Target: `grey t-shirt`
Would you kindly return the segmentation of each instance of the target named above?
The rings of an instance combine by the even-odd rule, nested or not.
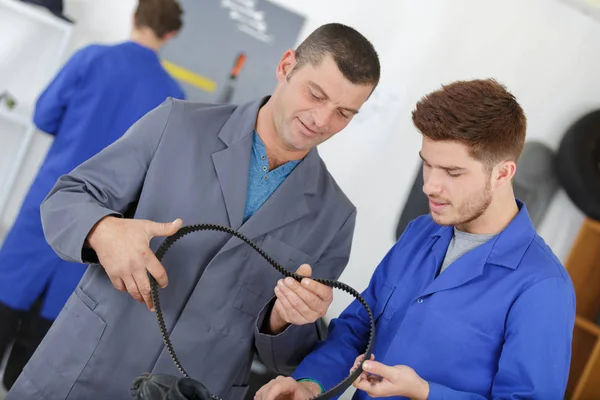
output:
[[[454,227],[454,233],[449,245],[444,259],[439,274],[440,274],[451,264],[462,255],[475,248],[485,243],[496,235],[494,234],[474,234],[461,231]]]

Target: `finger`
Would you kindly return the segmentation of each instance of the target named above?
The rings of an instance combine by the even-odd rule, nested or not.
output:
[[[367,359],[366,359],[364,354],[362,355],[361,356],[361,362],[363,361],[367,361]],[[369,359],[372,360],[376,359],[375,358],[375,355],[373,354],[372,353]]]
[[[110,279],[113,285],[116,289],[120,291],[125,292],[127,289],[123,281],[120,277],[117,277],[109,275],[109,279]]]
[[[160,223],[152,221],[146,221],[145,227],[146,231],[150,237],[161,236],[170,236],[174,234],[181,228],[182,224],[182,220],[179,218],[174,221],[169,223]]]
[[[369,380],[370,382],[375,381],[381,381],[383,378],[381,376],[373,374],[369,372],[367,372],[363,369],[362,375],[364,375],[365,379]],[[371,354],[370,360],[374,360],[375,359],[375,355],[373,354]]]
[[[364,372],[363,372],[353,381],[352,385],[356,387],[357,383],[358,385],[362,380],[366,379],[366,376]],[[354,368],[351,370],[353,371],[356,369]]]
[[[288,322],[297,324],[302,323],[308,323],[308,321],[291,302],[288,296],[294,295],[289,289],[283,287],[283,288],[279,285],[275,288],[275,292],[277,296],[281,306],[285,311],[288,318]]]
[[[292,278],[286,278],[283,282],[286,287],[296,294],[302,302],[308,309],[313,311],[317,313],[319,317],[324,315],[328,308],[330,303],[325,302],[322,298],[318,296],[311,290],[307,289],[300,284]],[[322,285],[314,281],[311,283],[320,285]],[[332,289],[325,286],[328,290],[332,292]],[[291,300],[293,296],[287,296]],[[298,306],[302,306],[302,304],[298,304]]]
[[[363,361],[364,359],[365,354],[363,353],[357,357],[353,366],[351,372],[356,370]],[[357,383],[364,379],[365,380],[369,379],[369,373],[364,371],[362,371],[358,378],[354,382]],[[375,356],[372,353],[370,359],[374,360]]]
[[[132,297],[138,301],[138,302],[143,303],[143,299],[137,287],[137,285],[135,281],[132,276],[128,276],[130,277],[122,278],[122,279],[127,291]]]
[[[277,288],[276,292],[279,293],[278,299],[275,304],[275,308],[279,314],[286,322],[291,323],[292,319],[296,320],[301,317],[293,308],[289,302],[281,292]]]
[[[291,323],[290,320],[289,316],[287,315],[286,311],[281,302],[279,298],[277,298],[279,299],[275,302],[273,312],[275,312],[279,315],[280,319],[286,322],[287,323]]]
[[[360,390],[365,391],[371,398],[390,397],[393,393],[397,392],[400,387],[388,380],[383,378],[378,380],[370,379],[365,379],[358,383],[355,387]]]
[[[145,270],[136,273],[134,276],[135,281],[139,291],[145,303],[150,311],[154,311],[153,300],[152,302],[150,282],[147,274]]]
[[[368,379],[368,377],[367,373],[363,371],[354,381],[353,384],[354,387],[359,387],[356,385],[358,385],[362,382]],[[355,368],[353,368],[352,371],[355,371]]]
[[[353,369],[354,369],[359,366],[360,363],[364,360],[365,356],[364,352],[363,354],[358,355],[355,359],[355,361],[353,365]],[[374,359],[373,354],[371,354],[371,359]]]
[[[367,378],[364,378],[362,374],[360,376],[353,381],[352,386],[358,389],[360,386],[361,388],[361,383]]]
[[[305,278],[301,282],[302,287],[307,289],[317,296],[323,301],[329,304],[333,301],[333,289],[321,283],[311,279]]]
[[[278,396],[282,395],[283,394],[280,387],[279,383],[275,383],[270,389],[266,394],[265,392],[264,400],[276,400]]]
[[[279,380],[277,378],[272,380],[266,385],[258,391],[255,398],[262,400],[266,400],[270,398],[274,398],[278,395],[275,391],[277,390],[277,384]]]
[[[319,313],[311,309],[297,294],[287,287],[287,285],[280,281],[276,289],[278,290],[278,297],[282,297],[285,301],[282,302],[289,316],[293,317],[296,313],[301,318],[307,322],[315,321],[320,316]]]
[[[297,269],[296,274],[306,277],[308,277],[312,276],[312,268],[307,264],[303,264]]]
[[[376,361],[364,361],[362,368],[371,374],[377,375],[391,381],[394,381],[394,378],[397,371],[395,368],[388,366]]]
[[[168,285],[168,277],[165,269],[162,264],[161,264],[153,253],[150,253],[147,258],[146,264],[146,268],[150,274],[154,277],[159,287],[164,288]]]
[[[273,384],[263,400],[276,400],[279,396],[284,395],[288,395],[293,394],[296,388],[297,382],[292,379],[285,379],[279,376],[273,383]]]
[[[361,379],[359,382],[358,380],[352,385],[357,389],[366,392],[369,396],[373,398],[380,397],[381,388],[380,387],[381,383],[375,382],[371,382],[367,379]]]
[[[265,396],[266,392],[267,394],[269,390],[272,385],[273,380],[272,380],[260,388],[255,394],[254,399],[257,400],[263,400]]]
[[[326,313],[333,299],[333,289],[314,281],[304,279],[301,284],[294,280],[287,277],[284,281],[286,286],[296,294],[306,305],[309,309],[317,313],[319,317],[324,316]],[[306,287],[310,284],[310,288]]]

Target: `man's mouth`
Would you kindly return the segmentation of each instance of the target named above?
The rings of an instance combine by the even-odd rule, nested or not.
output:
[[[304,128],[306,130],[305,135],[311,137],[315,137],[319,135],[319,134],[311,129],[299,119],[298,119],[301,124]]]
[[[443,210],[449,203],[441,200],[435,200],[431,198],[429,198],[429,204],[432,211],[436,211],[438,212]]]

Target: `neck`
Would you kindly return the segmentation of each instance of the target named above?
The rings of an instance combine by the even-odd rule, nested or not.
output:
[[[131,41],[148,48],[153,50],[157,52],[163,47],[164,41],[158,38],[150,28],[144,27],[134,28],[131,35]]]
[[[289,161],[302,159],[309,152],[292,149],[284,143],[278,134],[275,126],[274,117],[272,97],[260,109],[257,117],[256,130],[264,144],[269,162],[269,169],[272,170]]]
[[[477,234],[495,234],[501,232],[515,217],[519,211],[514,195],[512,186],[505,191],[496,195],[493,199],[490,205],[482,215],[476,219],[467,223],[455,226],[462,231]]]

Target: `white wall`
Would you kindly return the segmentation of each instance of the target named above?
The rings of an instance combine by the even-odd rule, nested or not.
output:
[[[373,41],[380,52],[383,70],[381,87],[365,107],[363,114],[345,131],[322,147],[321,152],[333,174],[359,209],[355,239],[350,263],[341,280],[360,290],[364,289],[375,266],[393,243],[396,222],[409,190],[418,162],[419,137],[410,122],[410,111],[420,97],[444,83],[459,79],[494,77],[506,84],[523,105],[529,120],[529,138],[541,140],[555,149],[568,125],[580,115],[600,105],[600,53],[597,43],[600,33],[600,23],[585,16],[577,9],[557,0],[509,0],[499,1],[463,0],[379,0],[370,2],[359,0],[274,0],[279,4],[303,14],[308,18],[302,37],[324,22],[337,21],[353,25]],[[71,50],[93,41],[110,42],[127,38],[130,26],[130,15],[135,5],[134,0],[66,0],[66,12],[78,21]],[[562,192],[555,199],[540,232],[561,259],[565,260],[583,217]],[[336,316],[346,305],[350,298],[338,295],[329,315]]]
[[[382,26],[380,19],[368,20],[359,17],[375,7],[361,7],[349,20],[368,35],[375,30],[384,34],[376,36],[383,61],[383,78],[380,90],[381,102],[369,107],[377,106],[377,113],[367,121],[353,126],[323,146],[321,152],[332,172],[359,209],[355,239],[349,266],[340,279],[359,290],[365,288],[376,265],[393,243],[395,227],[418,164],[419,137],[410,120],[410,112],[418,99],[427,92],[437,89],[441,83],[462,79],[494,77],[506,84],[517,97],[528,115],[528,139],[537,139],[556,149],[567,126],[580,115],[600,105],[600,54],[597,43],[600,32],[600,22],[587,17],[566,3],[553,0],[505,0],[501,2],[474,0],[412,0],[398,2],[394,10],[378,13],[394,19],[394,27]],[[565,261],[583,217],[562,191],[557,194],[539,232],[561,259]],[[350,299],[342,294],[335,300],[330,311],[330,317],[340,313]]]

